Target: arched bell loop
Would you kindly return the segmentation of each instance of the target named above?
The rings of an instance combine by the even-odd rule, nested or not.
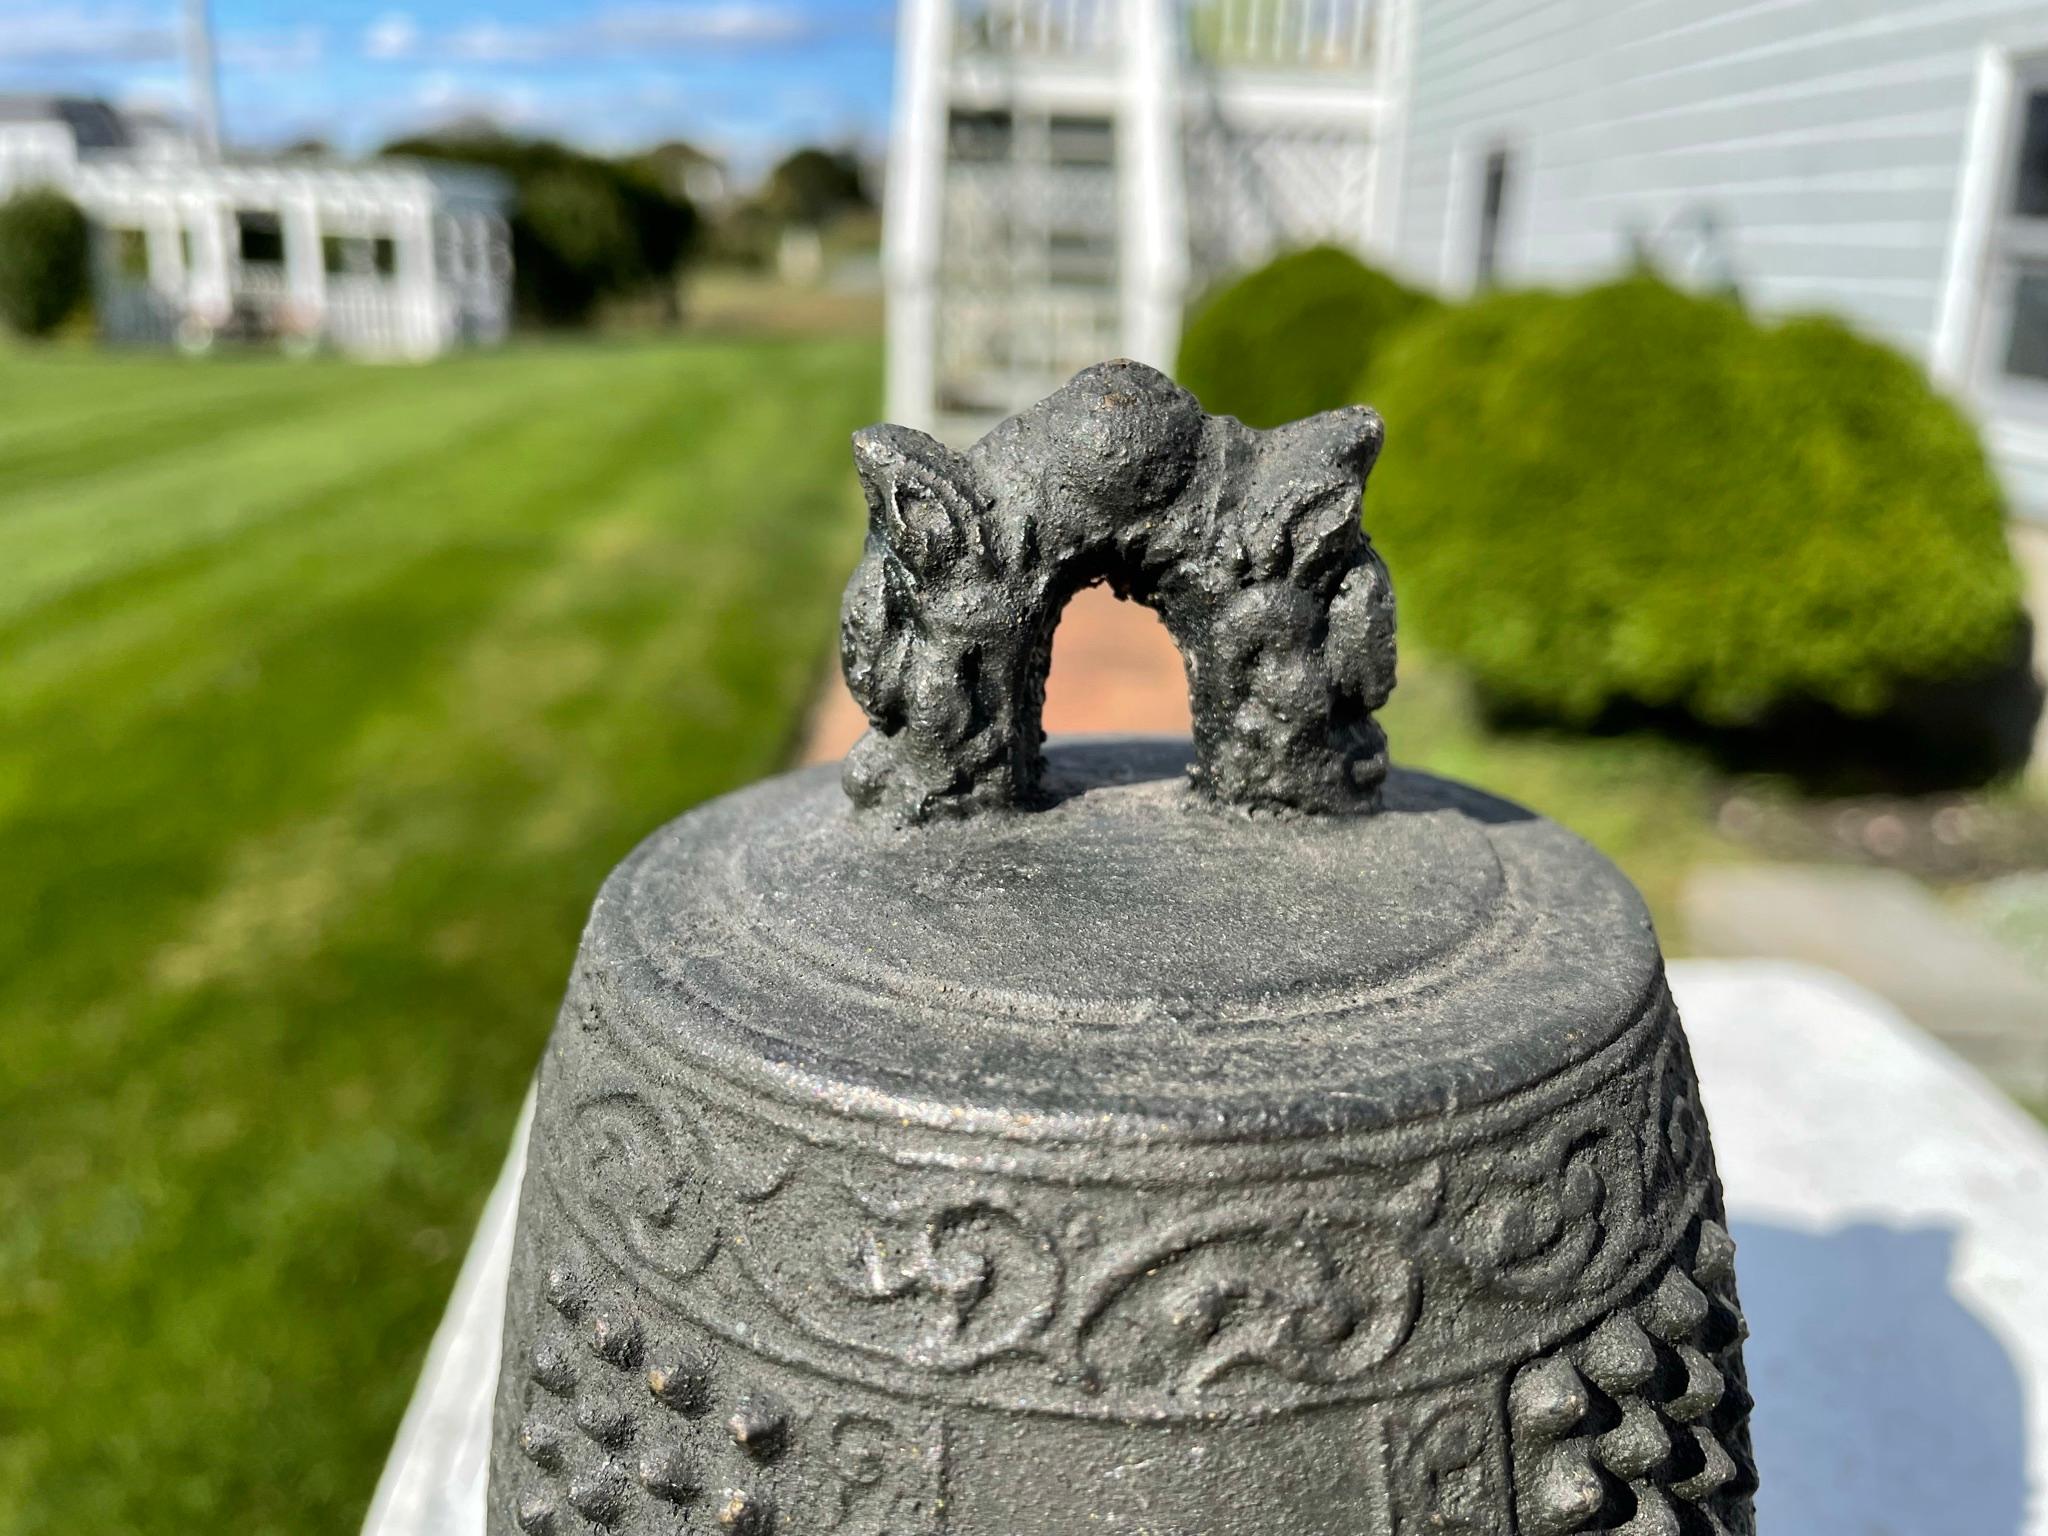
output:
[[[960,453],[905,427],[881,425],[856,434],[853,450],[871,515],[865,551],[845,593],[840,640],[846,681],[872,727],[846,759],[844,786],[855,805],[902,823],[1030,806],[1044,798],[1042,709],[1054,629],[1068,599],[1097,581],[1157,611],[1180,651],[1189,678],[1197,791],[1215,802],[1252,809],[1334,814],[1373,812],[1387,771],[1386,738],[1374,719],[1396,681],[1392,585],[1359,520],[1360,499],[1384,434],[1378,415],[1356,405],[1264,432],[1204,412],[1194,397],[1145,365],[1120,360],[1096,366]]]

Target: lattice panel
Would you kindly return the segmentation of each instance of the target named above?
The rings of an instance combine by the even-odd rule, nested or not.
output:
[[[1112,168],[1007,164],[955,164],[947,169],[942,249],[945,280],[985,285],[1046,272],[1056,250],[1092,245],[1102,249],[1106,270],[1112,269],[1117,225],[1116,180]]]
[[[1280,129],[1236,126],[1213,120],[1188,126],[1186,144],[1189,231],[1192,264],[1198,281],[1257,264],[1278,250],[1326,241],[1356,247],[1370,230],[1373,146],[1364,131]]]
[[[946,172],[936,369],[941,409],[951,412],[1002,414],[1032,402],[1078,369],[1121,351],[1117,272],[1117,183],[1115,165],[1059,163],[1049,158],[1050,141],[1041,124],[1026,124],[1015,140],[1016,158],[990,162],[953,162]]]
[[[940,298],[938,320],[938,373],[942,411],[1004,415],[1049,392],[1074,372],[1120,351],[1120,311],[1115,291],[1044,284],[983,291],[948,289]]]

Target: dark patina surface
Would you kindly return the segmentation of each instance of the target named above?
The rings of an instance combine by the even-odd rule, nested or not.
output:
[[[1644,908],[1614,867],[1558,826],[1460,785],[1388,768],[1371,712],[1392,684],[1391,599],[1355,514],[1379,426],[1363,411],[1266,434],[1206,419],[1159,375],[1111,364],[963,457],[893,428],[862,435],[875,531],[848,598],[847,664],[876,729],[844,770],[794,773],[706,805],[648,839],[599,895],[543,1075],[506,1323],[490,1503],[491,1530],[1129,1536],[1749,1531],[1752,1482],[1731,1253],[1692,1070]],[[1039,745],[1036,719],[1051,623],[1075,581],[1101,577],[1162,606],[1193,673],[1197,738]],[[928,552],[984,544],[1042,561],[1027,583],[1007,555],[971,581]],[[1119,416],[1091,436],[1075,410],[1114,395]],[[982,502],[944,502],[966,462]],[[1279,546],[1215,575],[1223,549]]]
[[[1323,812],[1368,811],[1386,771],[1385,738],[1372,717],[1394,686],[1394,614],[1388,577],[1358,522],[1359,498],[1384,434],[1377,414],[1355,406],[1265,432],[1204,414],[1192,396],[1141,364],[1109,363],[1086,371],[1049,399],[1000,425],[963,454],[904,427],[880,426],[855,435],[855,461],[870,503],[870,539],[847,593],[841,637],[845,678],[874,727],[847,757],[846,788],[857,803],[904,821],[1034,803],[1043,777],[1040,718],[1052,637],[1062,607],[1077,589],[1099,580],[1158,611],[1188,666],[1193,720],[1193,783],[1208,797],[1238,805]]]

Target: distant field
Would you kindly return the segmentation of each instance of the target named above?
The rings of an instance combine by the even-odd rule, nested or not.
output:
[[[415,368],[0,353],[0,1532],[342,1533],[357,1523],[536,1059],[591,895],[608,866],[662,818],[778,764],[828,648],[836,593],[860,534],[845,433],[877,413],[877,353],[867,342],[539,347]]]

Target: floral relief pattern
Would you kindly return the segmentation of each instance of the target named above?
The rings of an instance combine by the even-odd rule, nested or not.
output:
[[[1646,1017],[1635,1045],[1623,1040],[1612,1080],[1523,1124],[1506,1119],[1455,1156],[1367,1166],[1278,1205],[1264,1186],[1153,1198],[1105,1186],[1080,1203],[1058,1183],[877,1164],[873,1157],[677,1095],[658,1105],[622,1086],[594,1093],[571,1110],[573,1158],[557,1174],[626,1267],[674,1284],[676,1303],[713,1321],[766,1306],[815,1351],[859,1375],[897,1369],[988,1384],[962,1389],[1079,1412],[1182,1413],[1231,1402],[1278,1408],[1361,1391],[1403,1390],[1403,1355],[1414,1338],[1512,1355],[1536,1328],[1561,1336],[1606,1292],[1618,1294],[1675,1238],[1707,1177],[1689,1070],[1667,1006]]]
[[[1615,1122],[1607,1105],[1595,1102],[1582,1105],[1515,1148],[1506,1149],[1472,1218],[1461,1257],[1488,1288],[1505,1297],[1537,1297],[1568,1287],[1608,1283],[1632,1256],[1633,1238],[1644,1222],[1645,1190],[1640,1167],[1644,1126]]]
[[[715,1216],[707,1209],[698,1161],[675,1157],[675,1140],[659,1111],[643,1096],[621,1090],[592,1098],[575,1107],[572,1140],[579,1182],[596,1208],[612,1216],[629,1251],[650,1269],[673,1280],[686,1280],[700,1271],[715,1253],[720,1238]]]
[[[1482,1381],[1389,1404],[1383,1416],[1383,1477],[1392,1536],[1496,1536],[1506,1478],[1505,1447],[1495,1391]]]
[[[1268,1372],[1288,1382],[1340,1383],[1384,1362],[1404,1342],[1413,1326],[1421,1293],[1416,1261],[1400,1247],[1433,1221],[1441,1200],[1442,1171],[1431,1163],[1395,1198],[1381,1205],[1306,1206],[1276,1213],[1268,1207],[1215,1209],[1121,1246],[1096,1267],[1076,1313],[1086,1380],[1119,1370],[1135,1383],[1183,1390],[1210,1387],[1235,1372]]]
[[[860,1303],[885,1307],[898,1303],[919,1321],[903,1356],[912,1365],[941,1370],[964,1369],[993,1356],[1022,1349],[1052,1321],[1062,1281],[1062,1266],[1050,1237],[1030,1230],[1027,1219],[994,1194],[941,1200],[920,1206],[852,1190],[853,1200],[878,1219],[855,1234],[844,1266],[832,1272],[837,1289]]]

